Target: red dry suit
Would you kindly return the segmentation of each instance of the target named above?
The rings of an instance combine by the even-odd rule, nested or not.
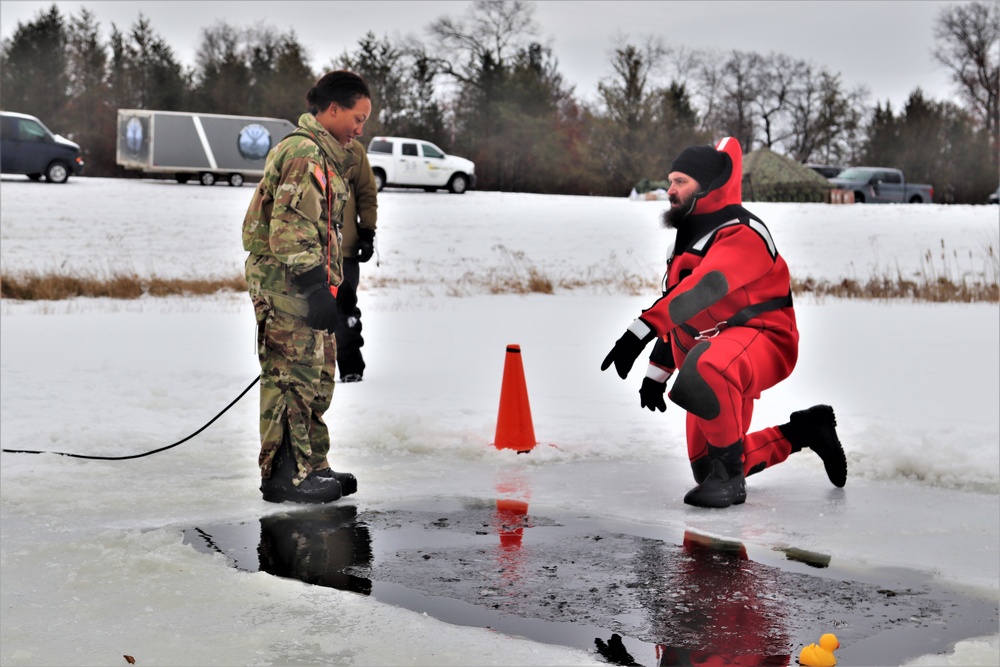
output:
[[[762,392],[789,376],[797,360],[799,337],[791,298],[789,270],[764,223],[741,206],[742,154],[738,141],[726,137],[715,148],[727,158],[727,168],[706,189],[689,214],[677,224],[677,235],[664,278],[663,295],[639,317],[659,335],[649,362],[669,372],[680,369],[668,397],[688,412],[686,426],[689,458],[693,462],[707,454],[707,444],[724,448],[742,440],[746,475],[783,461],[791,452],[791,444],[776,426],[748,434],[754,402]]]

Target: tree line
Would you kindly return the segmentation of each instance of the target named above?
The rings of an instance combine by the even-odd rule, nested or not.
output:
[[[463,15],[438,18],[426,27],[428,39],[379,37],[371,32],[320,71],[312,69],[306,49],[294,33],[263,24],[243,29],[221,21],[203,29],[193,67],[182,67],[171,47],[141,14],[127,31],[113,26],[106,41],[92,12],[83,7],[77,15],[65,16],[55,5],[23,24],[1,45],[0,82],[4,108],[37,116],[54,130],[82,144],[90,176],[122,175],[115,163],[116,112],[119,107],[277,117],[295,122],[305,109],[304,92],[328,69],[349,68],[365,76],[372,90],[375,109],[365,135],[417,136],[476,162],[480,189],[563,194],[625,195],[641,179],[663,179],[674,156],[686,146],[733,135],[747,153],[763,146],[800,162],[839,165],[867,164],[900,167],[911,181],[934,184],[936,202],[979,203],[997,186],[1000,145],[998,126],[1000,5],[988,0],[956,4],[943,9],[936,22],[934,58],[951,73],[958,93],[953,100],[932,100],[916,87],[902,109],[894,110],[888,102],[868,106],[865,88],[847,89],[839,74],[819,65],[778,53],[667,48],[656,38],[622,39],[613,47],[608,74],[599,82],[596,101],[583,102],[563,79],[551,50],[538,42],[533,3],[520,0],[477,0]]]

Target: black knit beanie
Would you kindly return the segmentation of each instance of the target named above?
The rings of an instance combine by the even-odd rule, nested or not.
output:
[[[702,190],[707,189],[714,179],[721,175],[726,165],[725,157],[713,147],[709,145],[700,145],[686,148],[675,159],[671,165],[670,172],[681,172],[695,179],[701,186]]]

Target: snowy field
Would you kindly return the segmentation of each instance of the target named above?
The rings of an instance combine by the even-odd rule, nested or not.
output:
[[[532,506],[741,541],[752,556],[787,547],[828,555],[843,568],[906,567],[995,602],[1000,591],[1000,313],[998,305],[844,301],[796,297],[802,340],[797,370],[757,403],[753,428],[784,422],[790,412],[820,402],[834,405],[851,472],[843,491],[828,485],[819,459],[807,451],[749,480],[747,504],[719,512],[686,507],[681,500],[692,483],[685,456],[683,411],[673,405],[655,415],[638,407],[639,366],[625,382],[598,366],[623,329],[652,301],[672,235],[658,226],[664,202],[480,192],[386,191],[380,195],[378,257],[361,269],[367,369],[363,383],[337,386],[331,411],[333,467],[356,473],[361,490],[349,500],[363,510],[451,497],[495,498],[513,481]],[[165,453],[120,463],[5,452],[0,459],[1,664],[5,665],[119,665],[128,653],[141,665],[408,664],[606,665],[595,653],[444,622],[359,595],[231,568],[222,556],[208,557],[182,542],[182,530],[200,522],[254,521],[276,510],[257,491],[257,408],[254,390],[201,435]],[[199,429],[258,375],[250,300],[241,294],[199,298],[0,303],[0,422],[3,447],[109,456],[140,453],[175,442]],[[4,270],[197,278],[242,273],[241,220],[253,188],[182,186],[172,182],[77,178],[62,187],[6,176],[0,183],[0,264]],[[795,277],[834,281],[884,276],[995,277],[1000,233],[997,206],[747,204],[768,224]],[[492,447],[506,344],[520,344],[538,445],[528,456]],[[968,638],[942,654],[916,657],[910,664],[1000,665],[998,634]],[[535,273],[555,284],[555,294],[492,294],[496,288]],[[819,637],[795,637],[798,647]]]

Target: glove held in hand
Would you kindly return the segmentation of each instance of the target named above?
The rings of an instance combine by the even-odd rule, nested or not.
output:
[[[325,330],[329,333],[333,333],[338,323],[337,301],[329,289],[329,284],[326,277],[326,267],[320,265],[292,279],[294,283],[303,289],[303,295],[307,298],[309,306],[306,322],[311,328],[318,330]]]

